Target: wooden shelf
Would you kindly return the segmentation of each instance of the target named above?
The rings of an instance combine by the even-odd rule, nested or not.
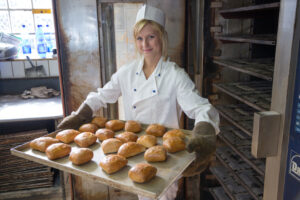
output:
[[[264,81],[253,81],[251,82],[245,82],[223,83],[214,83],[213,85],[221,91],[246,104],[257,110],[262,111],[266,111],[270,109],[271,101],[272,86],[272,82]]]
[[[263,195],[263,189],[264,181],[263,177],[256,172],[234,152],[231,148],[225,146],[223,147],[219,147],[216,152],[216,156],[219,161],[228,169],[235,178],[248,192],[255,200],[261,200]]]
[[[220,165],[218,166],[210,167],[210,171],[214,174],[216,178],[221,185],[228,196],[231,200],[247,199],[253,199],[251,196],[244,187],[240,185],[233,174],[226,168]]]
[[[280,2],[274,2],[276,3],[271,3],[255,5],[242,7],[223,10],[219,11],[219,12],[225,19],[242,18],[248,18],[263,17],[269,14],[273,14],[275,12],[279,12]]]
[[[265,35],[216,35],[215,38],[224,42],[230,42],[249,43],[266,45],[270,45],[275,46],[276,44],[276,36],[274,35],[267,34]]]
[[[212,195],[213,196],[215,200],[230,200],[230,199],[227,195],[225,191],[222,187],[213,187],[215,188],[210,188],[209,190]]]
[[[274,60],[272,59],[251,59],[253,60],[247,59],[214,59],[213,62],[214,63],[221,66],[230,68],[230,69],[244,73],[263,79],[268,81],[272,81],[273,74],[274,70]]]
[[[215,108],[219,111],[220,115],[236,127],[243,131],[245,133],[249,136],[252,136],[253,128],[253,117],[255,110],[252,108],[244,104],[230,104],[228,105],[215,105]]]
[[[256,159],[250,154],[251,150],[251,137],[245,134],[241,131],[233,127],[227,126],[229,127],[221,127],[221,133],[217,136],[223,141],[237,154],[250,166],[256,171],[259,175],[264,176],[265,165],[265,161],[262,159]]]

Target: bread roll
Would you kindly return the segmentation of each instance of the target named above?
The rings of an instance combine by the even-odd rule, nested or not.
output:
[[[59,140],[57,139],[55,139],[51,137],[39,137],[41,138],[37,138],[30,142],[30,147],[33,149],[43,152],[45,152],[47,147],[52,144],[57,143],[59,143]]]
[[[172,129],[174,130],[167,131],[163,136],[163,141],[170,137],[174,137],[175,136],[179,137],[184,140],[185,139],[185,135],[181,130],[177,129]]]
[[[103,160],[101,160],[99,164],[102,169],[107,173],[110,174],[114,173],[118,171],[127,165],[128,161],[127,159],[122,156],[118,155],[108,155],[103,158]]]
[[[183,141],[180,137],[174,136],[175,137],[170,137],[167,139],[163,141],[163,146],[168,152],[173,153],[180,151],[185,149],[185,144],[184,139]]]
[[[84,124],[79,127],[79,132],[89,132],[94,133],[98,130],[98,126],[95,124],[91,123],[88,123]]]
[[[159,124],[152,124],[148,126],[146,130],[146,133],[149,135],[153,135],[159,137],[163,136],[163,134],[164,134],[166,130],[165,127]]]
[[[51,160],[53,160],[67,156],[71,151],[71,146],[67,144],[61,143],[54,143],[56,144],[51,144],[51,145],[47,147],[46,152],[45,150],[47,157]]]
[[[110,138],[113,138],[115,134],[112,130],[104,128],[100,129],[98,129],[95,134],[97,138],[101,141],[103,141]]]
[[[120,140],[124,143],[129,142],[136,142],[138,138],[138,137],[135,133],[131,132],[124,132],[122,133],[115,136],[115,137]]]
[[[56,138],[57,139],[58,139],[63,142],[68,144],[74,141],[74,139],[79,133],[80,135],[80,132],[76,130],[72,129],[67,129],[62,131],[61,131],[57,133]]]
[[[87,148],[79,148],[77,149],[73,149],[69,157],[69,159],[73,164],[77,165],[81,165],[90,161],[93,157],[93,151]]]
[[[152,179],[156,174],[157,173],[157,169],[153,166],[147,163],[140,163],[138,164],[137,164],[129,170],[128,174],[129,178],[135,182],[139,183],[143,183],[148,181]]]
[[[167,157],[167,152],[163,146],[153,146],[146,150],[145,154],[144,155],[144,159],[149,162],[156,162],[165,161]]]
[[[142,129],[141,124],[139,122],[131,120],[128,120],[125,124],[125,131],[136,133],[140,132]]]
[[[137,143],[141,144],[146,147],[148,148],[156,145],[157,141],[156,137],[152,135],[143,135],[141,136],[137,139]]]
[[[105,126],[106,121],[107,123],[107,118],[101,117],[94,117],[92,121],[90,122],[94,124],[95,124],[100,128],[104,128]]]
[[[125,123],[123,121],[119,120],[111,120],[107,122],[106,121],[105,127],[109,129],[114,131],[118,131],[124,129]]]
[[[135,142],[128,142],[126,143],[121,145],[118,151],[118,155],[124,156],[126,158],[134,156],[145,151],[145,147],[142,145]]]
[[[78,146],[83,147],[88,147],[96,142],[97,138],[93,133],[89,132],[83,132],[81,133],[74,138],[74,141]]]
[[[104,153],[106,154],[110,153],[114,153],[118,152],[118,151],[120,147],[120,146],[124,143],[119,140],[120,139],[113,138],[112,138],[104,140],[101,144],[101,147]]]

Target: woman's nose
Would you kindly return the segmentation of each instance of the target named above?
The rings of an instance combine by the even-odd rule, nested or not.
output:
[[[148,45],[148,40],[146,39],[144,40],[143,41],[143,46],[147,47]]]

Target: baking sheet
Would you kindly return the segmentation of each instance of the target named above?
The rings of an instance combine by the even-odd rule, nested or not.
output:
[[[101,148],[101,142],[97,140],[96,144],[89,147],[93,152],[95,157],[89,162],[80,166],[73,165],[71,161],[69,161],[68,156],[53,161],[48,159],[45,153],[33,150],[29,147],[29,142],[11,149],[13,155],[46,165],[67,172],[80,176],[90,178],[94,180],[118,189],[155,199],[160,198],[166,191],[171,184],[179,178],[182,173],[195,158],[195,153],[189,153],[185,150],[173,154],[169,153],[166,161],[157,163],[149,163],[157,168],[157,174],[153,179],[146,183],[134,183],[128,176],[128,172],[131,167],[138,163],[148,163],[144,159],[144,153],[128,158],[128,165],[116,173],[110,175],[104,172],[99,165],[100,160],[105,156]],[[186,130],[182,130],[186,135],[186,139],[191,136],[191,131]],[[146,125],[143,125],[143,131],[137,134],[139,137],[145,133]],[[72,149],[80,148],[74,143],[71,143]],[[57,131],[49,134],[48,136],[53,137],[59,132]],[[157,136],[158,144],[162,144],[162,138]],[[121,133],[125,131],[120,131],[115,134]]]

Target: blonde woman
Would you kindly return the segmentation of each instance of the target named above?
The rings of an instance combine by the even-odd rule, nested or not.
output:
[[[190,118],[195,119],[195,126],[193,130],[193,136],[187,144],[187,150],[191,152],[195,151],[197,156],[196,162],[183,174],[189,176],[194,175],[200,172],[207,163],[207,159],[215,150],[215,145],[216,135],[219,131],[219,115],[207,99],[200,97],[196,89],[194,84],[190,79],[186,72],[175,63],[167,60],[167,45],[168,41],[165,29],[165,17],[163,12],[156,8],[146,5],[144,5],[138,12],[134,29],[134,36],[136,48],[140,55],[139,58],[122,67],[112,76],[110,81],[103,88],[99,88],[96,92],[91,92],[87,98],[77,111],[64,119],[58,127],[63,129],[68,128],[77,128],[82,124],[91,121],[94,112],[109,103],[115,103],[122,94],[124,105],[125,120],[135,120],[145,124],[159,123],[167,127],[175,128],[179,128],[179,121],[182,111]],[[177,183],[174,183],[166,194],[162,199],[175,199],[177,190]],[[143,197],[138,198],[143,199]]]

